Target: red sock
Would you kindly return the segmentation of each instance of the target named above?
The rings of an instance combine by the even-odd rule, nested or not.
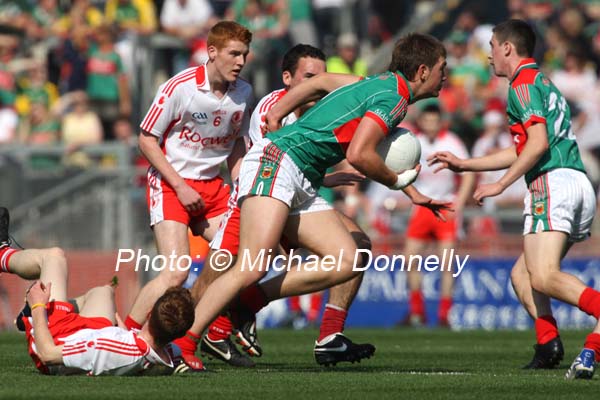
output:
[[[536,334],[538,344],[543,344],[547,343],[558,336],[559,334],[557,327],[557,323],[552,315],[547,315],[536,318],[535,323],[534,322]]]
[[[194,355],[197,349],[197,345],[201,338],[201,337],[188,330],[186,333],[186,335],[173,341],[177,346],[179,346],[183,354],[189,354]]]
[[[451,297],[442,297],[440,300],[438,312],[438,316],[440,320],[444,320],[447,321],[450,310],[452,306],[453,301]]]
[[[0,249],[0,274],[1,272],[12,273],[9,269],[9,261],[12,256],[13,255],[17,252],[22,251],[20,250],[14,249],[7,246],[5,247]]]
[[[134,329],[139,330],[142,328],[142,324],[136,322],[129,314],[124,322],[124,323],[128,330],[130,330]]]
[[[422,292],[420,290],[410,291],[409,304],[409,313],[412,315],[418,315],[423,316],[425,315],[424,300]]]
[[[319,341],[332,334],[340,332],[343,332],[346,318],[347,316],[347,311],[333,305],[327,304],[325,308],[320,328],[320,334],[318,340]]]
[[[294,296],[289,298],[289,307],[290,311],[295,312],[302,311],[300,299],[300,296]]]
[[[212,322],[208,329],[208,333],[207,335],[209,340],[214,341],[224,340],[228,338],[232,333],[233,326],[231,321],[227,316],[220,315]]]
[[[315,321],[318,319],[320,311],[321,311],[322,299],[322,293],[313,293],[315,294],[311,294],[310,301],[310,308],[308,314],[307,313],[307,318],[310,322]]]
[[[593,316],[597,319],[600,319],[600,292],[596,291],[588,286],[582,293],[579,299],[578,304],[579,309],[580,309],[588,314]]]
[[[584,348],[590,349],[594,351],[595,353],[595,361],[598,362],[600,361],[600,334],[596,333],[590,333],[586,338],[586,340],[584,344]]]
[[[244,290],[240,294],[240,299],[241,303],[251,311],[257,313],[261,309],[268,304],[268,301],[265,294],[259,286],[258,284],[254,284]]]

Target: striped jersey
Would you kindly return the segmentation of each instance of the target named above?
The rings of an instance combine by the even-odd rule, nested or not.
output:
[[[283,88],[274,91],[266,95],[259,101],[252,114],[250,120],[248,135],[252,143],[255,143],[264,136],[262,130],[265,125],[265,117],[269,110],[288,92],[287,89]],[[294,112],[293,112],[284,117],[281,123],[284,126],[289,125],[295,122],[297,118]]]
[[[206,65],[187,69],[176,75],[160,86],[151,106],[140,126],[142,130],[160,138],[159,143],[168,161],[182,178],[201,180],[211,179],[219,175],[219,166],[230,154],[236,139],[247,134],[249,118],[248,104],[251,100],[252,88],[247,82],[239,79],[229,85],[228,91],[222,98],[218,98],[210,89]]]
[[[337,89],[319,101],[292,125],[285,126],[267,136],[280,150],[288,154],[306,177],[316,187],[320,187],[325,171],[345,158],[347,149],[362,118],[369,118],[376,122],[386,134],[405,117],[412,94],[406,78],[397,72],[387,72],[382,74],[371,76],[352,84]]]
[[[534,167],[526,173],[525,178],[528,185],[538,176],[553,169],[562,168],[569,168],[585,172],[585,171],[571,125],[571,116],[569,107],[566,100],[550,80],[541,72],[532,58],[521,61],[509,85],[507,112],[511,132],[518,155],[522,151],[527,141],[527,134],[526,129],[535,123],[542,123],[546,125],[549,148]]]

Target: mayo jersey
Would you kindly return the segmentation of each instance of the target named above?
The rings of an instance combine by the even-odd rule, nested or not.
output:
[[[562,168],[568,168],[585,172],[573,131],[572,132],[570,110],[565,98],[549,79],[544,76],[533,59],[525,59],[520,64],[510,82],[508,97],[507,113],[511,132],[516,146],[517,154],[521,153],[527,141],[527,134],[526,129],[535,123],[542,123],[546,125],[549,147],[547,151],[533,168],[525,174],[525,178],[528,185],[538,176],[553,169]]]
[[[223,98],[219,98],[210,91],[206,65],[202,65],[184,70],[160,86],[151,107],[140,126],[142,130],[160,138],[159,143],[168,161],[182,178],[205,180],[213,178],[219,174],[219,166],[230,154],[236,139],[246,134],[249,120],[248,104],[251,98],[252,87],[244,81],[239,79],[231,85]]]
[[[417,133],[417,137],[421,145],[421,157],[420,161],[422,169],[417,180],[413,184],[420,192],[429,197],[444,201],[453,201],[458,189],[458,174],[447,169],[444,169],[434,174],[437,165],[428,166],[427,159],[429,156],[439,151],[450,151],[458,157],[464,159],[469,157],[468,151],[462,141],[453,133],[449,131],[441,131],[432,143],[425,134]]]
[[[305,176],[316,188],[320,187],[325,171],[345,158],[347,149],[358,125],[363,118],[369,118],[376,122],[386,134],[405,117],[412,95],[410,88],[405,78],[399,72],[387,72],[382,74],[371,76],[355,83],[337,89],[318,102],[293,124],[283,127],[275,132],[270,133],[266,136],[281,150],[289,155]]]
[[[148,343],[133,332],[117,327],[112,326],[100,329],[83,329],[71,335],[57,340],[59,344],[63,344],[62,354],[65,367],[84,371],[91,375],[130,375],[138,373],[155,364],[173,368],[173,362],[170,358],[165,362],[151,347]]]
[[[264,136],[261,129],[265,126],[265,122],[264,118],[270,109],[287,93],[287,89],[278,89],[268,94],[261,99],[254,110],[251,116],[248,134],[252,143],[255,143]],[[282,120],[282,126],[290,125],[298,119],[293,111]]]

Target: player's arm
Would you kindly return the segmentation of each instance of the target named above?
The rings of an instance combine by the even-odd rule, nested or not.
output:
[[[274,131],[279,129],[281,120],[298,107],[306,103],[318,100],[330,92],[340,87],[357,82],[362,78],[349,74],[321,73],[313,77],[302,82],[293,88],[269,110],[266,116],[266,124],[269,131]]]
[[[227,159],[227,163],[231,178],[232,182],[235,182],[239,176],[239,173],[242,160],[246,153],[246,142],[244,137],[239,137],[236,141],[232,150],[230,154]]]
[[[549,148],[546,125],[543,123],[534,123],[526,129],[528,137],[523,149],[516,160],[498,182],[480,186],[476,191],[474,195],[475,200],[480,204],[484,198],[494,196],[500,194],[509,186],[535,166]]]
[[[474,172],[502,170],[508,168],[516,161],[517,157],[515,149],[511,146],[498,152],[481,157],[465,159],[458,158],[452,153],[447,151],[437,152],[428,157],[428,165],[439,164],[434,173],[446,168],[456,172],[472,171]]]
[[[63,363],[62,350],[62,346],[56,346],[48,327],[46,311],[45,305],[49,302],[51,282],[44,286],[41,281],[37,281],[29,290],[27,296],[27,300],[32,308],[31,313],[33,321],[34,336],[34,340],[36,348],[36,352],[41,361],[46,365]]]
[[[454,204],[455,209],[458,211],[463,209],[469,198],[473,192],[475,185],[475,174],[471,172],[468,172],[461,175],[461,179]]]
[[[188,211],[192,212],[201,210],[204,205],[203,201],[199,194],[189,186],[179,174],[175,170],[166,158],[158,142],[158,137],[142,130],[139,137],[139,148],[141,152],[152,166],[157,170],[166,181],[175,191],[179,200]]]

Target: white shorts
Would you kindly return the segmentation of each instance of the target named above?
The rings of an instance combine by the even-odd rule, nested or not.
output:
[[[327,210],[331,210],[332,206],[318,194],[318,192],[300,170],[289,156],[274,145],[268,139],[264,138],[253,146],[244,158],[240,169],[238,204],[242,202],[245,196],[251,195],[260,196],[266,196],[278,199],[288,205],[290,209],[290,215]]]
[[[585,173],[573,169],[561,168],[553,170],[541,175],[528,185],[528,192],[524,201],[524,235],[546,231],[559,231],[567,233],[571,242],[586,240],[590,235],[590,230],[596,210],[596,197],[591,184]]]

